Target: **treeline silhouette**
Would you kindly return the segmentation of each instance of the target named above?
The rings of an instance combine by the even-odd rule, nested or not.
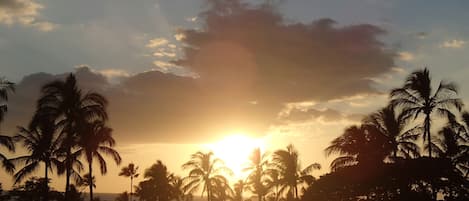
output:
[[[159,160],[143,172],[143,180],[134,186],[133,180],[140,176],[137,165],[131,163],[124,167],[118,175],[130,178],[130,193],[125,192],[116,197],[117,201],[134,200],[133,196],[142,201],[192,201],[197,194],[209,201],[242,201],[255,199],[259,201],[368,200],[469,200],[469,185],[467,177],[469,173],[469,113],[463,111],[463,102],[458,96],[458,89],[454,83],[441,81],[435,90],[427,68],[410,73],[402,87],[393,89],[387,106],[365,117],[359,125],[350,126],[325,149],[325,155],[336,157],[330,165],[330,172],[317,178],[311,175],[312,171],[322,168],[317,162],[302,168],[298,151],[291,145],[267,154],[255,148],[244,170],[248,176],[231,185],[229,181],[232,171],[211,152],[195,152],[182,167],[188,173],[184,177],[176,176]],[[79,190],[85,186],[89,188],[90,200],[99,200],[92,195],[95,184],[92,166],[94,161],[98,163],[102,174],[107,173],[105,154],[119,165],[121,159],[117,151],[113,149],[115,142],[111,135],[112,129],[107,126],[106,98],[96,93],[82,92],[78,87],[75,77],[71,74],[63,81],[55,81],[43,86],[36,110],[28,127],[20,127],[17,135],[13,137],[1,136],[0,143],[13,152],[15,143],[19,143],[28,151],[28,155],[9,159],[0,154],[3,168],[14,176],[15,183],[19,183],[42,164],[46,167],[43,178],[32,177],[22,185],[15,188],[6,195],[21,200],[84,200]],[[49,189],[49,171],[65,175],[66,185],[64,194]],[[0,105],[0,121],[7,110],[8,94],[14,91],[14,84],[3,79],[0,90],[0,97],[5,104]],[[82,159],[88,164],[88,173],[80,177],[84,167]]]

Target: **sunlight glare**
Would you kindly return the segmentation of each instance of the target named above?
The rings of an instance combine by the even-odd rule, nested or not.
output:
[[[238,179],[243,178],[249,174],[242,170],[249,164],[249,158],[253,150],[257,148],[261,148],[261,151],[265,150],[265,144],[263,139],[259,138],[260,139],[251,138],[246,135],[241,133],[230,135],[219,141],[215,143],[208,145],[208,148],[214,152],[215,156],[221,159],[225,162],[225,165],[233,171],[233,179]]]

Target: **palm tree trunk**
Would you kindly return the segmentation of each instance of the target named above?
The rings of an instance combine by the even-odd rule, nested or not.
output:
[[[209,181],[205,181],[208,183],[206,183],[207,195],[207,201],[211,201],[211,194]]]
[[[70,188],[70,184],[71,168],[70,161],[71,155],[71,151],[72,150],[68,149],[66,155],[65,163],[66,173],[66,183],[64,199],[66,201],[68,200],[69,192]]]
[[[429,158],[432,158],[432,146],[431,146],[432,144],[430,130],[430,115],[431,114],[427,113],[425,119],[425,134],[427,137],[428,142]]]
[[[44,201],[48,201],[49,200],[48,197],[49,192],[48,179],[48,164],[45,162],[44,161],[45,167],[45,182],[44,186],[45,184],[45,188],[44,191],[45,189],[44,196]]]
[[[298,190],[296,184],[294,188],[295,192],[295,200],[299,199],[298,198]]]
[[[90,201],[93,201],[93,181],[92,177],[93,179],[92,174],[92,159],[90,159],[89,162],[89,189],[90,197]]]
[[[133,190],[132,192],[133,188],[133,177],[131,174],[130,181],[131,179],[130,186],[130,193],[129,200],[132,201],[132,194]]]

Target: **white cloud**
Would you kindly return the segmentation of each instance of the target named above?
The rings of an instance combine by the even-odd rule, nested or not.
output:
[[[110,79],[112,78],[119,77],[128,77],[131,75],[128,72],[120,69],[105,69],[101,70],[97,70],[97,72],[98,72],[106,77]]]
[[[44,21],[40,21],[37,19],[40,15],[39,11],[45,7],[34,0],[0,0],[0,23],[8,25],[17,24],[21,24],[27,26],[34,27],[41,31],[50,31],[54,29],[56,25],[49,22]]]
[[[193,17],[189,17],[185,19],[185,20],[189,22],[193,22],[197,21],[198,17],[197,19],[197,16]]]
[[[181,41],[182,40],[186,38],[184,37],[186,37],[184,33],[178,33],[174,35],[174,37],[177,41]]]
[[[441,47],[448,48],[462,48],[466,43],[466,41],[454,39],[453,40],[445,41],[441,46]]]
[[[415,59],[415,55],[413,53],[406,51],[401,51],[403,52],[398,52],[398,58],[403,61],[411,61]]]
[[[170,42],[167,39],[163,38],[156,38],[151,40],[150,40],[146,46],[146,47],[153,48],[160,47],[160,46],[168,44]]]
[[[169,51],[163,48],[159,48],[161,49],[158,49],[158,51],[153,53],[153,56],[162,57],[168,57],[172,58],[176,57],[176,53],[172,51]]]

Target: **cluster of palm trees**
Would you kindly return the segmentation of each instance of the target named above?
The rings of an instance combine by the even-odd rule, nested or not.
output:
[[[403,87],[392,90],[390,94],[391,99],[389,105],[382,109],[369,115],[363,120],[361,125],[348,126],[343,134],[332,141],[329,147],[325,150],[327,155],[336,154],[340,155],[331,163],[331,170],[337,172],[348,167],[356,166],[363,167],[376,167],[383,163],[393,164],[405,164],[404,161],[416,161],[423,159],[428,161],[442,159],[450,160],[456,172],[467,180],[469,169],[469,113],[463,111],[463,102],[457,96],[458,90],[454,83],[440,82],[438,86],[434,91],[429,72],[427,68],[411,73],[407,78]],[[444,125],[439,131],[435,125]],[[433,190],[433,197],[435,198],[437,190]],[[427,185],[433,185],[428,180]],[[425,152],[428,156],[422,156]]]
[[[80,159],[85,159],[88,165],[88,173],[85,179],[89,181],[93,181],[93,164],[97,163],[102,174],[107,173],[107,166],[104,155],[110,156],[118,165],[122,160],[118,153],[113,149],[115,142],[112,136],[112,129],[106,125],[108,117],[106,110],[108,102],[102,95],[92,92],[84,92],[79,88],[75,75],[71,74],[64,80],[57,80],[44,85],[41,90],[41,96],[37,102],[36,110],[28,126],[19,128],[18,134],[11,138],[4,136],[0,137],[0,142],[12,151],[14,147],[14,142],[20,143],[27,151],[26,155],[8,159],[0,154],[4,166],[9,172],[14,173],[15,184],[20,182],[29,175],[35,171],[43,164],[46,189],[42,199],[48,201],[48,190],[49,174],[55,170],[58,174],[65,174],[66,183],[64,199],[68,201],[72,178],[78,183],[84,180],[79,174],[85,167]],[[12,91],[14,85],[10,82],[2,81],[0,88],[0,100],[7,100],[8,92]],[[93,200],[93,182],[89,182],[90,200]],[[0,118],[6,110],[6,104],[1,104]]]
[[[277,150],[270,155],[262,154],[260,149],[253,150],[249,163],[243,171],[250,173],[247,178],[238,181],[231,187],[228,177],[233,174],[231,170],[225,166],[222,160],[215,157],[213,152],[197,152],[191,155],[190,160],[183,164],[182,168],[188,171],[188,175],[183,178],[178,177],[168,171],[166,167],[161,161],[157,161],[154,165],[145,171],[145,180],[139,183],[136,187],[136,195],[143,201],[191,200],[193,193],[201,193],[202,197],[206,196],[207,201],[222,201],[226,200],[243,201],[245,197],[243,193],[247,191],[256,196],[259,201],[269,200],[274,201],[289,199],[299,199],[299,194],[298,189],[301,187],[305,188],[316,179],[310,174],[313,169],[320,169],[320,165],[316,163],[310,165],[303,169],[301,168],[298,151],[291,144],[284,149]],[[129,164],[129,166],[122,169],[121,174],[130,177],[129,175],[136,175],[137,171],[130,171],[131,168],[135,169],[133,164]]]

